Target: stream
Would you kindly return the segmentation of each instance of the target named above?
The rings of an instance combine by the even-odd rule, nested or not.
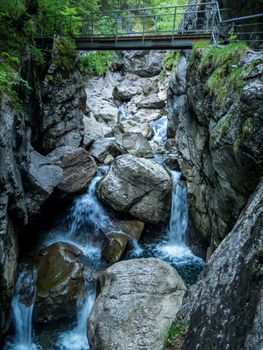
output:
[[[84,253],[84,265],[89,266],[85,282],[85,295],[77,301],[75,322],[64,320],[42,325],[38,324],[34,327],[35,331],[32,330],[32,316],[36,291],[35,285],[37,272],[27,267],[22,269],[17,280],[16,293],[12,303],[14,331],[14,335],[8,338],[3,350],[34,350],[41,349],[46,350],[50,349],[69,350],[89,350],[87,335],[87,323],[89,314],[95,299],[95,283],[89,280],[89,276],[107,268],[107,264],[101,260],[101,252],[103,244],[102,228],[106,227],[110,228],[113,221],[112,213],[97,199],[95,192],[96,184],[108,170],[109,166],[103,165],[98,167],[97,173],[90,183],[86,193],[78,196],[74,200],[71,207],[60,217],[55,221],[51,230],[41,233],[41,239],[38,243],[38,249],[47,247],[57,242],[71,243]],[[169,223],[163,226],[159,235],[154,238],[144,237],[139,241],[130,238],[128,248],[122,259],[128,259],[148,257],[155,257],[166,261],[176,268],[178,272],[188,285],[194,283],[203,266],[203,260],[195,256],[187,245],[188,218],[187,185],[183,179],[180,172],[167,169],[170,174],[172,182],[172,198],[171,213]],[[154,154],[153,160],[160,164],[164,165],[167,122],[167,118],[165,115],[149,123],[155,134],[149,142]],[[124,103],[119,108],[118,122],[132,117]],[[25,295],[30,295],[26,300]]]

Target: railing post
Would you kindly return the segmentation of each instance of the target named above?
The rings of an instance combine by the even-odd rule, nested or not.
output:
[[[94,31],[94,14],[92,11],[91,16],[91,45],[93,45]]]
[[[173,30],[172,39],[172,43],[174,43],[175,30],[176,22],[176,6],[174,9],[173,24]]]
[[[115,44],[117,47],[118,39],[118,12],[116,15],[116,29],[115,40]]]
[[[145,9],[143,12],[143,34],[142,41],[144,45],[145,37]]]

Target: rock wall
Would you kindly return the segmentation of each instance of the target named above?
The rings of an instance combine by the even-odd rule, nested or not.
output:
[[[262,328],[263,312],[262,304],[263,297],[263,179],[249,200],[248,204],[241,214],[233,229],[220,245],[210,259],[197,284],[192,287],[185,298],[183,307],[177,320],[190,326],[182,350],[190,350],[194,349],[211,350],[231,349],[240,350],[262,350],[263,338]]]
[[[241,56],[225,66],[226,70],[212,86],[211,76],[223,63],[214,66],[211,60],[206,56],[206,50],[199,49],[189,56],[186,52],[182,55],[170,83],[168,94],[168,137],[175,137],[175,145],[174,152],[177,156],[180,167],[188,182],[189,210],[193,228],[191,232],[191,243],[193,248],[201,239],[205,247],[210,246],[213,251],[234,225],[240,213],[251,194],[255,189],[263,172],[262,145],[263,134],[262,111],[263,85],[262,72],[263,54],[247,50]],[[239,76],[237,81],[241,84],[238,88],[230,81],[224,80],[231,71],[232,64],[237,68]]]
[[[51,63],[43,83],[34,81],[28,82],[33,86],[42,86],[41,90],[35,91],[39,98],[38,102],[21,95],[26,105],[25,110],[14,108],[9,100],[2,97],[0,103],[0,187],[1,191],[0,204],[0,336],[9,328],[10,314],[10,304],[13,294],[17,268],[18,254],[17,237],[22,229],[34,215],[38,214],[41,208],[55,191],[59,191],[64,195],[71,195],[77,192],[85,190],[87,184],[93,176],[96,170],[96,163],[86,150],[77,148],[81,143],[84,126],[83,121],[83,113],[85,105],[85,92],[78,68],[75,54],[68,58],[68,63],[72,65],[65,81],[65,72],[55,59],[56,53],[54,49]],[[40,79],[38,72],[29,71],[27,75],[34,79]],[[58,151],[58,146],[67,146],[62,151]],[[45,154],[54,149],[53,153],[47,156]],[[72,171],[72,159],[74,160],[75,167]],[[26,71],[32,68],[28,64]],[[40,114],[34,114],[38,110]],[[86,176],[81,176],[84,172]]]

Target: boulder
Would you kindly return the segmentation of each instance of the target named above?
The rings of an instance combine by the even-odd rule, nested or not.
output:
[[[263,179],[261,179],[260,184],[249,200],[247,205],[240,215],[238,220],[232,230],[222,242],[211,257],[197,284],[193,285],[184,301],[182,309],[178,315],[178,322],[188,323],[189,327],[183,350],[192,350],[195,343],[196,349],[209,350],[213,349],[217,350],[226,349],[258,350],[262,349],[263,339],[262,327],[263,313],[263,199]],[[202,314],[202,322],[199,321]]]
[[[133,86],[130,86],[130,84],[126,84],[129,82],[127,81],[125,82],[124,82],[120,85],[114,87],[112,95],[115,100],[124,101],[128,101],[139,92],[137,87]]]
[[[58,242],[42,250],[40,253],[38,264],[37,292],[34,310],[34,320],[38,322],[45,322],[57,320],[64,317],[75,318],[76,310],[76,301],[82,296],[85,291],[83,271],[83,267],[78,258],[83,254],[80,250],[71,244]]]
[[[89,116],[85,116],[83,120],[84,122],[84,130],[83,147],[87,149],[94,141],[100,138],[108,137],[112,136],[113,132],[112,133],[112,128],[108,126],[104,123],[100,122],[97,121],[94,116],[90,113]]]
[[[148,123],[152,121],[154,121],[160,118],[164,115],[164,110],[160,109],[141,108],[135,113],[135,114],[133,119],[137,122],[144,123]]]
[[[148,158],[152,158],[153,156],[152,150],[150,144],[146,138],[140,133],[128,132],[123,134],[115,132],[115,136],[117,144],[121,146],[126,152],[137,156],[140,157]]]
[[[122,59],[124,70],[128,71],[141,77],[152,77],[157,75],[161,72],[162,68],[162,64],[164,57],[165,52],[150,50],[152,51],[142,50],[122,51]]]
[[[148,123],[143,123],[137,122],[132,119],[128,119],[130,120],[121,121],[123,122],[117,124],[117,125],[114,129],[114,134],[115,136],[121,133],[121,134],[129,132],[130,133],[140,133],[147,139],[151,139],[153,135],[153,130]]]
[[[56,165],[63,169],[63,175],[56,187],[64,195],[70,195],[82,192],[86,190],[88,184],[91,180],[95,174],[97,169],[96,163],[92,156],[83,148],[73,149],[67,147],[63,147],[52,152],[47,157]]]
[[[161,109],[165,107],[165,100],[161,99],[160,98],[158,95],[151,95],[143,99],[139,102],[137,103],[137,107],[140,108],[158,109]]]
[[[112,162],[117,156],[122,154],[123,153],[121,149],[116,142],[114,138],[103,138],[95,141],[90,148],[89,151],[91,154],[97,161],[101,163],[108,164]]]
[[[89,317],[88,333],[91,345],[91,350],[136,350],[140,349],[149,350],[158,350],[163,349],[168,331],[181,305],[183,296],[186,290],[185,284],[174,268],[168,264],[157,259],[150,258],[148,259],[140,259],[128,260],[116,263],[105,271],[99,278],[99,293]]]
[[[118,211],[129,213],[140,220],[155,223],[165,221],[170,211],[171,191],[171,180],[169,175],[163,167],[150,160],[127,154],[117,157],[112,164],[107,174],[97,183],[96,192],[99,198],[114,209]]]
[[[105,228],[104,233],[106,237],[106,242],[103,248],[102,253],[102,257],[108,262],[112,264],[119,261],[126,248],[127,244],[130,239],[139,240],[142,232],[144,228],[144,223],[138,220],[130,220],[124,221],[118,220],[114,220],[112,227]]]

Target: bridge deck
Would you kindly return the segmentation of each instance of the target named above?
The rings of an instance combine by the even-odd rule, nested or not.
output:
[[[77,50],[121,50],[144,49],[192,49],[193,42],[201,40],[208,40],[211,38],[211,34],[203,34],[189,33],[185,34],[181,34],[171,35],[158,35],[160,36],[152,35],[145,35],[142,39],[142,35],[119,36],[116,40],[115,36],[104,37],[106,36],[96,37],[86,36],[71,38],[75,41]],[[53,38],[44,38],[40,39],[36,39],[38,48],[47,47],[52,47],[53,42]]]

